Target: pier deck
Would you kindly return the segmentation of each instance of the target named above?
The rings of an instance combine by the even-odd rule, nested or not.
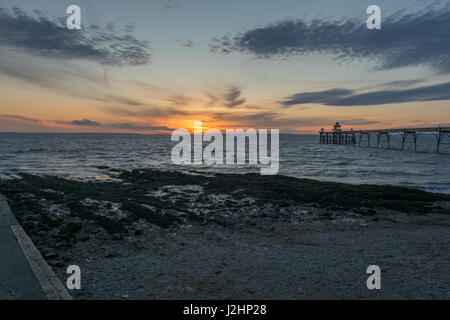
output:
[[[364,138],[366,137],[367,145],[370,146],[371,135],[375,135],[377,142],[377,149],[380,145],[380,141],[384,137],[390,149],[391,136],[394,134],[400,134],[402,139],[401,150],[404,150],[406,140],[410,135],[413,139],[414,145],[414,149],[417,150],[417,141],[420,134],[427,133],[433,134],[436,139],[436,152],[439,152],[442,142],[445,137],[450,137],[450,127],[437,127],[415,128],[395,128],[385,129],[363,130],[342,130],[338,122],[337,123],[332,131],[326,131],[322,128],[319,132],[320,136],[320,144],[333,144],[354,145],[358,144],[360,146]]]

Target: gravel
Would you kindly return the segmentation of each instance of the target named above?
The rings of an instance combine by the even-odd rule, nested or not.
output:
[[[363,228],[357,223],[348,224],[327,222],[298,224],[276,224],[270,228],[244,228],[233,231],[211,226],[200,228],[193,226],[171,236],[180,244],[162,255],[144,251],[128,257],[117,257],[82,263],[82,290],[70,292],[77,299],[121,299],[124,295],[131,299],[450,299],[450,279],[448,275],[448,267],[450,260],[450,226],[447,216],[434,215],[420,218],[394,222],[381,220],[370,224]],[[381,290],[368,290],[366,284],[367,277],[366,268],[374,264],[381,267]],[[66,276],[60,271],[61,280]]]

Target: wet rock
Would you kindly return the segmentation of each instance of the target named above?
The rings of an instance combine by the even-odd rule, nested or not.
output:
[[[68,265],[73,263],[73,259],[70,255],[66,254],[62,254],[60,257],[61,261],[63,261]]]
[[[143,219],[153,224],[163,228],[168,228],[176,223],[180,220],[178,218],[168,213],[164,214],[151,209],[148,205],[145,206],[129,201],[121,205],[121,210],[127,211],[133,214],[138,218]]]
[[[359,185],[325,182],[282,176],[262,176],[258,174],[238,174],[192,175],[174,171],[170,172],[144,169],[129,171],[109,169],[119,181],[103,182],[87,181],[83,182],[50,176],[43,177],[20,173],[21,179],[0,181],[0,192],[8,197],[13,213],[36,244],[60,253],[71,247],[93,240],[105,244],[111,239],[122,240],[125,235],[132,237],[142,235],[149,225],[156,231],[167,229],[171,230],[188,225],[218,225],[225,228],[246,225],[260,226],[265,223],[279,222],[298,223],[303,221],[347,219],[353,223],[362,215],[368,217],[368,221],[375,221],[380,213],[404,213],[409,215],[435,213],[450,214],[450,195],[431,193],[419,190],[393,186]],[[205,239],[223,241],[223,235],[206,233]],[[143,229],[135,227],[142,223],[146,224]],[[383,214],[382,219],[388,221],[388,214]],[[53,255],[47,260],[57,260]]]
[[[76,233],[81,230],[83,226],[82,225],[80,222],[71,222],[67,224],[65,228],[67,232],[74,233]]]
[[[358,209],[357,212],[363,215],[376,215],[377,213],[378,212],[374,209],[363,207],[362,207]]]
[[[112,234],[111,237],[112,240],[122,240],[123,238],[121,234],[119,233],[114,233],[116,234]]]
[[[88,241],[90,238],[91,237],[87,234],[85,234],[81,235],[78,239],[80,240],[78,241],[84,242]]]
[[[106,252],[104,256],[106,258],[112,258],[121,256],[121,255],[118,251],[114,250],[110,250]]]
[[[48,265],[52,266],[53,267],[58,267],[58,268],[66,266],[64,265],[66,264],[62,261],[58,260],[51,260],[47,261]]]
[[[45,252],[44,254],[43,252],[43,257],[47,260],[52,260],[57,258],[58,256],[58,254],[54,252]]]
[[[209,230],[205,232],[205,238],[209,240],[219,241],[223,241],[224,239],[224,237],[220,234],[219,233],[214,231]]]

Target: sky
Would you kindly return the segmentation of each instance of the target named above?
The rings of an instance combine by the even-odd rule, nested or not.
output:
[[[346,0],[342,1],[258,0],[83,0],[42,0],[34,1],[0,0],[0,132],[96,132],[169,133],[175,129],[192,129],[194,120],[203,120],[203,129],[252,128],[280,129],[282,133],[316,133],[321,127],[330,128],[338,119],[344,128],[365,129],[434,126],[450,126],[450,2],[410,0],[384,1]],[[81,30],[69,30],[66,25],[66,7],[76,4],[81,8]],[[381,30],[368,30],[366,24],[368,6],[374,4],[381,8]]]

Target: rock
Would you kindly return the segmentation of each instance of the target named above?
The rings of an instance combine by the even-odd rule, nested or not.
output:
[[[378,212],[374,209],[363,207],[362,206],[359,210],[359,213],[363,215],[376,215],[377,213]]]
[[[76,233],[82,229],[82,224],[78,222],[69,222],[66,227],[68,232],[72,233]]]
[[[363,223],[358,224],[362,227],[368,227],[368,224],[364,223]]]
[[[60,259],[66,263],[66,264],[72,262],[73,262],[73,258],[69,255],[65,254],[62,254],[60,257]]]
[[[114,250],[111,250],[107,252],[104,257],[107,258],[119,257],[120,255],[120,253],[119,252]]]
[[[122,240],[123,238],[121,234],[119,233],[115,233],[111,235],[111,239],[114,240]]]
[[[57,260],[50,260],[46,263],[49,263],[47,264],[53,267],[64,267],[65,265],[65,263],[61,261]]]
[[[220,241],[224,240],[223,236],[216,232],[209,230],[205,232],[205,238],[207,238],[209,240],[213,240]]]
[[[84,242],[89,240],[90,238],[90,236],[88,234],[84,234],[79,237],[79,241]]]
[[[58,254],[54,252],[44,252],[43,255],[46,260],[53,260],[57,258],[58,256]]]

